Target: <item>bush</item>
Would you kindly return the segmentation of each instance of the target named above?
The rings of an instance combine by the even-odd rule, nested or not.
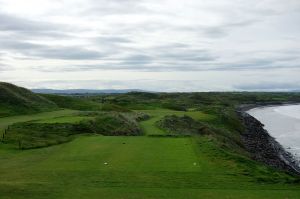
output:
[[[98,113],[94,120],[84,120],[77,123],[37,123],[31,122],[17,123],[11,126],[9,130],[5,135],[3,142],[12,144],[16,146],[21,149],[26,149],[42,147],[63,143],[69,141],[73,139],[74,135],[83,134],[90,134],[88,133],[100,134],[110,136],[135,136],[143,134],[137,123],[137,121],[142,115],[114,113]]]
[[[163,102],[162,107],[165,108],[177,111],[186,111],[186,107],[182,105],[173,103],[164,103]]]
[[[110,111],[125,112],[130,112],[130,110],[124,107],[114,104],[109,103],[106,103],[102,104],[102,111]]]
[[[125,115],[120,113],[104,113],[98,116],[97,116],[95,120],[89,121],[89,127],[91,131],[91,132],[104,135],[116,136],[125,135],[140,135],[142,134],[136,120],[131,117]]]
[[[175,115],[169,115],[171,116],[166,116],[162,119],[157,122],[157,126],[167,131],[168,133],[173,134],[191,135],[192,134],[209,134],[211,133],[209,129],[202,123],[193,119],[192,118],[188,116],[184,116],[180,117]]]

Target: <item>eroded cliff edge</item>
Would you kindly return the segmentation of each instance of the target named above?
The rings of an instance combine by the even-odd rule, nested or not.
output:
[[[253,159],[268,165],[274,168],[288,172],[293,174],[300,175],[300,169],[299,164],[289,152],[288,152],[264,129],[264,125],[254,117],[247,113],[245,108],[241,108],[236,111],[238,115],[245,128],[241,135],[241,139],[243,144],[245,148],[250,154]]]

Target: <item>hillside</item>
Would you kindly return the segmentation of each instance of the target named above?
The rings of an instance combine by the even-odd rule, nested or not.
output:
[[[63,90],[53,89],[31,89],[31,91],[35,93],[48,94],[54,94],[73,95],[84,95],[88,94],[92,95],[103,94],[116,94],[134,92],[142,92],[142,90],[136,89],[67,89]]]
[[[21,87],[15,86],[15,85],[3,82],[0,82],[0,117],[9,116],[9,115],[26,114],[34,113],[43,111],[47,111],[57,109],[57,105],[51,101],[37,94],[35,94],[29,90]]]
[[[63,96],[51,94],[41,94],[43,97],[55,103],[58,107],[62,108],[78,110],[82,110],[97,111],[101,110],[102,107],[100,103],[98,103],[88,100],[86,100],[82,98],[66,96]]]

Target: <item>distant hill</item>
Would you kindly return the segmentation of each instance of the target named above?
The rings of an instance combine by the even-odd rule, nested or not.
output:
[[[0,117],[9,116],[9,115],[26,114],[34,113],[43,111],[52,110],[58,108],[56,104],[53,102],[39,95],[34,93],[27,89],[13,85],[13,84],[2,82],[0,82]]]
[[[66,95],[81,94],[114,94],[114,93],[118,94],[118,93],[120,94],[132,92],[142,92],[142,90],[136,89],[105,89],[101,90],[93,89],[68,89],[64,90],[50,89],[32,89],[31,91],[35,93],[48,94],[62,94]]]

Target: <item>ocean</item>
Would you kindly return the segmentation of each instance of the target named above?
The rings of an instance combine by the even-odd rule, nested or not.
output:
[[[294,155],[295,159],[300,160],[300,105],[284,105],[282,106],[276,106],[260,107],[252,109],[246,112],[261,122],[270,135],[276,139],[287,151]]]

